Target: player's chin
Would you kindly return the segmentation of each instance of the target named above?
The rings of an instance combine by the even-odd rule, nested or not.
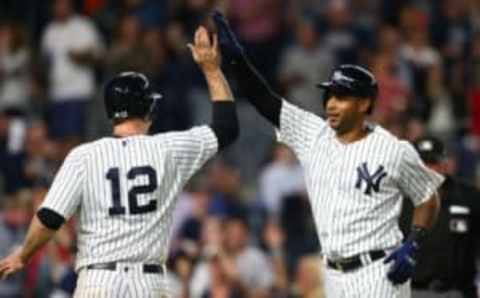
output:
[[[340,122],[338,118],[328,118],[328,124],[332,129],[337,130],[340,126]]]

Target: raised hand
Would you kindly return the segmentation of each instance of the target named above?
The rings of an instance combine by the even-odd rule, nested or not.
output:
[[[194,40],[194,44],[189,43],[188,46],[190,48],[193,57],[195,61],[201,68],[205,72],[217,71],[220,67],[221,60],[221,56],[218,47],[218,40],[216,35],[213,35],[213,41],[211,41],[208,31],[201,25],[195,32]]]

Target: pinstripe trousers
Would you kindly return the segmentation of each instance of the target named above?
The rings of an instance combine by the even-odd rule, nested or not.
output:
[[[104,270],[87,270],[83,269],[80,271],[76,289],[73,297],[76,298],[169,298],[173,297],[169,290],[166,274],[156,273],[144,273],[142,264],[122,263],[118,263],[116,271]]]
[[[383,258],[364,266],[356,270],[346,273],[324,266],[325,293],[327,298],[411,298],[410,282],[401,285],[395,286],[387,279],[387,274],[390,264],[383,264]]]

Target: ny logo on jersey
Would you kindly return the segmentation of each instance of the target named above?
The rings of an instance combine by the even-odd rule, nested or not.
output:
[[[388,175],[381,164],[374,173],[370,175],[366,162],[364,162],[359,166],[357,168],[357,175],[358,173],[357,181],[354,188],[360,189],[365,181],[366,187],[364,193],[370,196],[372,192],[372,190],[378,193],[380,190],[380,186],[382,179]]]

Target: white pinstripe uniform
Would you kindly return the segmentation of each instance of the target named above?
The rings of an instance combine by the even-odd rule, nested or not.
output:
[[[42,206],[52,209],[68,219],[77,212],[78,251],[75,268],[79,275],[75,297],[163,297],[168,294],[168,287],[165,280],[165,275],[143,273],[143,264],[159,264],[165,268],[169,244],[168,242],[173,210],[177,196],[188,179],[209,159],[218,151],[217,138],[209,126],[199,126],[183,132],[174,132],[149,136],[141,135],[122,138],[107,137],[75,148],[66,158],[55,179]],[[107,262],[118,262],[124,266],[117,266],[117,271],[99,270],[86,270],[85,266]]]
[[[386,277],[390,264],[384,266],[383,259],[371,263],[365,253],[375,250],[385,250],[387,253],[401,244],[402,235],[398,227],[398,220],[403,195],[409,197],[416,206],[429,199],[443,181],[443,177],[425,167],[414,148],[408,142],[399,140],[381,127],[377,126],[364,138],[351,144],[342,144],[338,140],[333,129],[321,118],[283,100],[280,118],[279,140],[292,148],[304,167],[306,183],[323,255],[329,259],[339,259],[360,255],[364,266],[350,272],[342,272],[327,267],[325,277],[327,298],[340,298],[367,297],[371,298],[400,297],[410,297],[410,287],[408,283],[394,287]]]

